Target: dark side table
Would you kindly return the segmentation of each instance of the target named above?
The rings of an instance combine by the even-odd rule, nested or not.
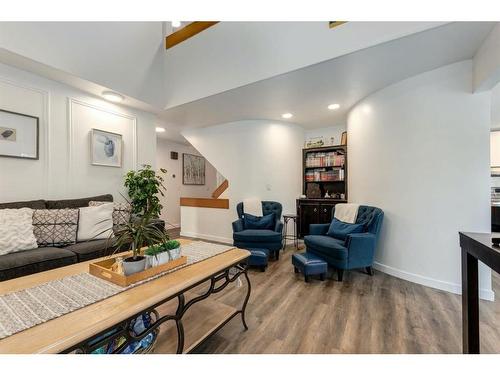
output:
[[[298,249],[297,225],[297,220],[298,216],[295,214],[284,214],[283,217],[284,222],[283,237],[283,250],[285,249],[286,245],[286,240],[288,239],[293,240],[293,243],[296,249]],[[292,234],[288,234],[287,230],[288,224],[289,221],[293,221],[294,227],[294,233]]]
[[[500,237],[500,233],[471,233],[459,232],[460,240],[462,264],[462,322],[463,354],[480,354],[479,321],[479,303],[478,260],[486,265],[496,272],[500,274],[500,247],[493,245],[491,241],[492,237]]]

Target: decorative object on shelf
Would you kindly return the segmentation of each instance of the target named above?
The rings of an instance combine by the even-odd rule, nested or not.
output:
[[[307,198],[321,198],[321,191],[319,185],[315,183],[309,183],[307,186],[306,194]]]
[[[146,268],[150,268],[164,264],[172,260],[175,260],[179,258],[181,253],[180,250],[180,243],[176,240],[170,240],[163,243],[151,246],[145,250],[146,262]]]
[[[178,160],[178,152],[172,151],[171,150],[170,156],[172,160]]]
[[[201,156],[183,153],[183,185],[205,185],[205,158],[201,157]]]
[[[151,246],[155,244],[168,242],[169,238],[165,232],[157,228],[151,218],[151,214],[147,213],[141,217],[131,221],[122,225],[115,231],[114,236],[111,234],[108,240],[117,249],[114,251],[122,251],[127,248],[132,251],[132,256],[124,259],[122,265],[125,276],[127,276],[144,270],[146,265],[146,257],[140,254],[140,249],[145,245]]]
[[[152,169],[150,165],[145,164],[142,169],[137,171],[131,170],[126,175],[124,184],[128,191],[128,195],[131,199],[132,211],[135,214],[155,217],[159,216],[163,207],[160,203],[158,195],[164,196],[166,189],[164,185],[163,186],[164,179],[159,172],[166,174],[166,170],[161,167],[158,173]]]
[[[330,146],[334,146],[335,144],[335,139],[332,135],[332,137],[330,137]]]
[[[320,147],[324,146],[324,143],[323,136],[318,137],[310,138],[305,144],[305,148],[313,148]]]
[[[16,158],[39,160],[39,118],[37,117],[5,110],[0,110],[0,156]]]
[[[345,131],[342,133],[341,140],[341,145],[345,145],[343,146],[347,145],[347,131]]]
[[[91,139],[91,165],[121,168],[122,166],[122,136],[123,135],[93,128],[90,133]]]
[[[327,190],[324,196],[324,198],[330,198],[329,192]]]

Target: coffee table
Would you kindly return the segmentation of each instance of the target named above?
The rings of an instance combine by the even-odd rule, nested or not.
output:
[[[246,250],[236,248],[186,267],[93,304],[15,334],[0,340],[0,353],[88,353],[109,341],[110,336],[96,343],[89,344],[105,332],[116,329],[127,337],[127,343],[141,339],[154,330],[160,329],[154,353],[188,353],[192,351],[236,316],[241,316],[244,328],[248,329],[245,319],[245,313],[251,290],[251,286],[244,263],[251,254]],[[0,294],[21,290],[63,277],[88,271],[88,264],[97,260],[85,262],[11,280],[0,282]],[[246,280],[247,290],[241,307],[237,308],[209,299],[210,295],[220,292],[230,284],[237,280],[241,275]],[[160,312],[159,319],[138,337],[131,337],[127,332],[129,321],[138,315],[154,310]],[[194,289],[203,285],[208,284],[207,290],[200,294],[190,293]],[[181,244],[189,243],[189,240],[181,240]]]

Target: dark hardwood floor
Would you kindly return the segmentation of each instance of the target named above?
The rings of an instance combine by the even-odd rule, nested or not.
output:
[[[252,294],[247,309],[247,319],[250,329],[244,332],[240,319],[234,319],[197,349],[196,353],[461,353],[461,297],[392,277],[377,271],[372,277],[362,272],[352,271],[345,274],[343,283],[330,279],[323,282],[315,279],[306,284],[300,274],[294,274],[290,259],[294,250],[288,249],[278,261],[271,262],[266,272],[255,270],[249,272],[252,284]],[[500,302],[485,302],[481,302],[481,349],[483,353],[500,353]],[[222,302],[236,306],[241,304],[246,289],[232,286],[214,297]],[[500,292],[500,278],[495,274],[494,285],[498,297]]]

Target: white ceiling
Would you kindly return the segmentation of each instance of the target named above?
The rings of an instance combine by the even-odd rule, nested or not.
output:
[[[480,22],[459,22],[449,24],[372,47],[304,68],[166,110],[160,116],[170,131],[162,136],[180,141],[179,133],[185,128],[204,127],[227,122],[249,119],[283,120],[280,115],[288,111],[295,115],[289,122],[301,124],[306,129],[320,128],[345,123],[346,114],[354,104],[371,93],[403,79],[448,64],[466,59],[472,58],[481,43],[493,27],[494,23]],[[331,111],[326,108],[330,103],[339,103],[341,107],[336,111]]]

